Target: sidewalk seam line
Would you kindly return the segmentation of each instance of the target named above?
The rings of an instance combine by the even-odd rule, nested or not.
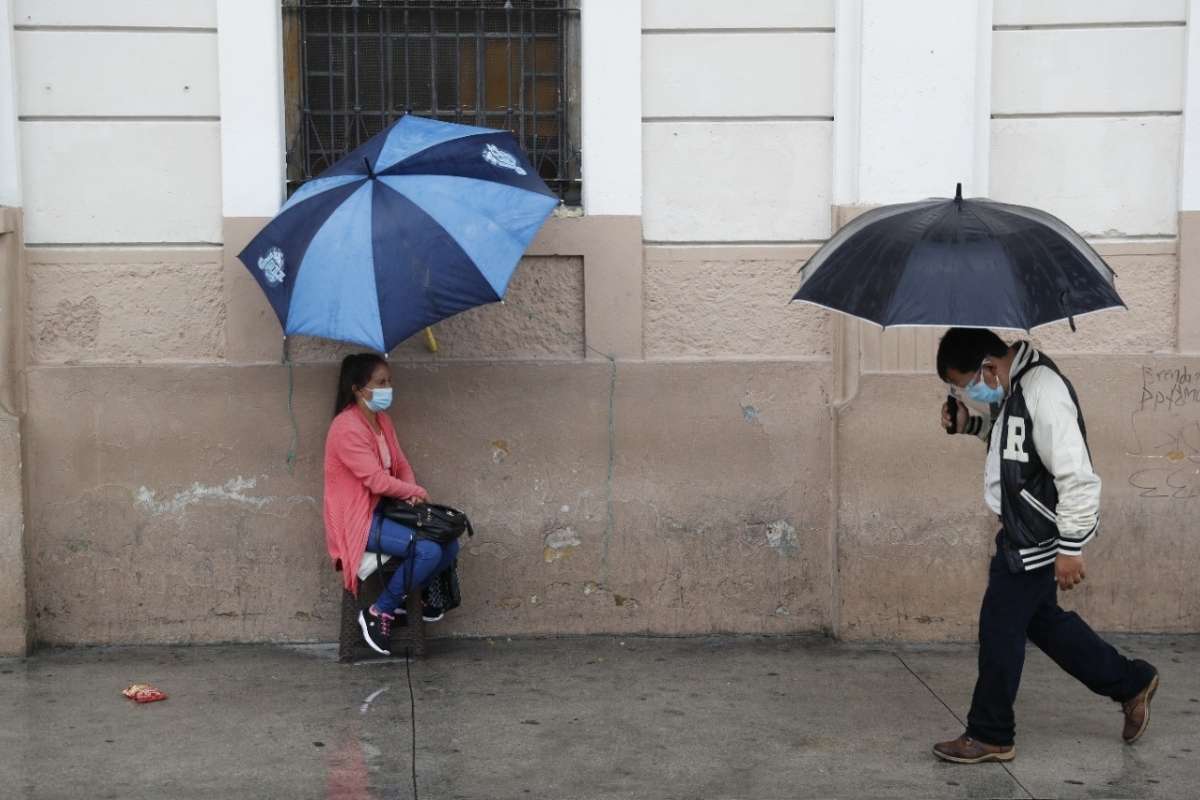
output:
[[[965,729],[966,725],[946,702],[912,669],[898,652],[893,650],[892,654],[904,667]],[[1004,762],[996,762],[1009,776],[1018,787],[1032,800],[1035,796],[1015,775]]]

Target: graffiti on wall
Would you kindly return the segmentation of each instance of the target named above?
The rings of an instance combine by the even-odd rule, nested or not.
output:
[[[1138,490],[1141,497],[1160,500],[1191,500],[1200,497],[1200,370],[1181,365],[1172,367],[1142,366],[1140,397],[1131,416],[1133,444],[1127,455],[1142,462],[1128,477],[1129,485]]]

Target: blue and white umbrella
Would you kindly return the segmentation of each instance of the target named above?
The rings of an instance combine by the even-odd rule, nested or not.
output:
[[[385,353],[421,329],[467,309],[502,299],[522,255],[559,201],[537,174],[510,132],[441,122],[408,115],[377,134],[318,177],[302,185],[239,256],[259,284],[288,335],[309,335],[350,342]]]

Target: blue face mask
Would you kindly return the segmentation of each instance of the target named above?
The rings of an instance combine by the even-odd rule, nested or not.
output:
[[[1004,399],[1005,393],[1002,386],[990,387],[982,378],[982,374],[978,374],[965,388],[964,393],[967,399],[989,406],[999,405]]]
[[[378,387],[371,390],[371,397],[367,402],[367,407],[374,412],[379,412],[387,410],[391,406],[393,395],[393,389],[389,387],[386,388]]]

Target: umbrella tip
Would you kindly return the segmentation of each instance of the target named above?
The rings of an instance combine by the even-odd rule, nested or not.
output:
[[[960,181],[956,186],[955,198],[954,199],[955,203],[961,205],[963,199],[962,196],[962,185]]]

